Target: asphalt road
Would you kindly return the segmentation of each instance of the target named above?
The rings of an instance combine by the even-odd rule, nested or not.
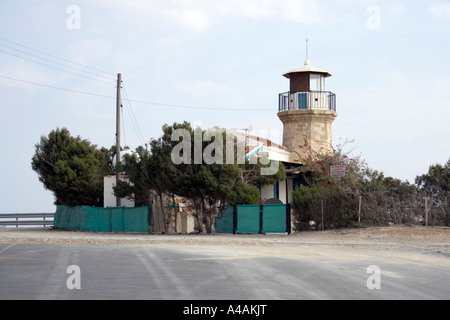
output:
[[[446,265],[431,265],[362,255],[357,259],[330,260],[308,256],[285,257],[255,254],[248,251],[226,250],[222,247],[139,245],[101,245],[25,243],[0,244],[0,299],[61,299],[66,300],[89,299],[212,300],[253,300],[360,299],[450,299],[450,268]],[[380,270],[368,269],[375,264]]]

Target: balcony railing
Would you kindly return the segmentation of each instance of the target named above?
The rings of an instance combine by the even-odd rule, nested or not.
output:
[[[293,93],[289,92],[283,93],[279,95],[279,112],[282,112],[290,110],[328,110],[336,112],[336,96],[334,93],[326,91],[312,91],[308,92],[299,92]]]

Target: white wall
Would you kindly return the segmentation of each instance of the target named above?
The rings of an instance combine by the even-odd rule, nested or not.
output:
[[[116,183],[116,176],[105,176],[104,179],[104,207],[116,207],[116,197],[114,196],[113,189]],[[122,198],[121,201],[121,206],[124,207],[135,207],[135,204],[134,199]],[[129,181],[127,177],[122,176],[121,179],[123,181]]]
[[[261,199],[264,201],[268,199],[270,199],[274,197],[274,185],[266,185],[262,187],[261,188]]]
[[[279,182],[279,200],[281,200],[283,204],[286,204],[286,180],[284,180]]]
[[[278,199],[284,204],[286,204],[286,193],[288,192],[289,196],[288,201],[290,203],[292,199],[293,183],[292,179],[288,179],[287,182],[284,180],[279,182],[279,190]],[[267,185],[261,188],[261,199],[267,199],[274,198],[274,185]]]

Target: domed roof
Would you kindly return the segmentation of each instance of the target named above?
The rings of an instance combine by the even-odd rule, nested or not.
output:
[[[294,73],[307,73],[305,72],[319,73],[324,74],[325,77],[329,77],[333,75],[327,71],[311,66],[310,61],[307,59],[305,62],[304,66],[297,68],[287,73],[283,74],[286,78],[290,78],[290,75]]]

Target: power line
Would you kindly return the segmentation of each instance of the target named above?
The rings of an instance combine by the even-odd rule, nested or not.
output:
[[[122,88],[124,92],[126,99],[125,101],[127,102],[129,108],[127,109],[130,115],[131,120],[137,134],[142,139],[141,143],[142,141],[145,145],[146,142],[139,125],[135,116],[128,97],[127,92],[124,85],[123,84]]]
[[[202,110],[209,111],[224,111],[247,112],[273,112],[273,109],[253,109],[231,108],[212,108],[196,106],[178,105],[173,104],[161,103],[139,100],[130,99],[126,99],[126,101],[144,104],[151,105],[169,107],[173,108],[186,109]],[[70,92],[87,95],[105,98],[112,99],[116,99],[116,97],[103,95],[76,90],[64,88],[28,81],[0,75],[0,77],[5,79],[34,85],[54,89]]]
[[[185,109],[217,111],[253,112],[264,112],[273,111],[273,108],[261,109],[226,108],[217,108],[194,106],[180,105],[147,101],[128,99],[128,96],[126,101],[137,103],[158,106]],[[102,73],[115,76],[115,74],[81,64],[67,59],[61,58],[49,53],[35,49],[25,45],[0,37],[0,39],[7,42],[50,57],[76,65]],[[0,77],[11,80],[30,84],[65,91],[94,96],[115,99],[115,97],[113,97],[102,95],[63,88],[38,83],[4,76],[0,76]],[[78,76],[93,80],[110,84],[109,82],[104,81],[90,77],[85,76],[69,71],[65,70],[39,62],[28,59],[5,51],[0,50],[2,52],[10,55],[55,69],[74,74]],[[27,53],[23,51],[1,44],[0,45],[44,60],[46,60],[56,64],[60,64],[59,63]],[[91,73],[74,67],[64,66],[84,72]]]
[[[145,144],[145,140],[142,135],[142,133],[139,133],[140,131],[138,124],[133,120],[133,118],[130,113],[130,107],[126,108],[129,116],[131,120],[130,120],[133,127],[137,135],[139,140],[144,144]],[[124,119],[123,124],[125,124],[125,120]],[[123,116],[123,112],[122,114],[122,118],[124,118]]]
[[[7,48],[27,55],[46,61],[50,62],[57,65],[72,69],[92,75],[105,79],[111,80],[109,77],[107,78],[96,73],[91,72],[65,64],[54,61],[50,59],[48,59],[20,50],[14,48],[0,43],[0,46],[2,46]],[[37,63],[36,61],[28,59],[25,58],[2,50],[0,50],[1,52],[15,56],[22,59]],[[49,66],[45,64],[44,64],[42,65]]]
[[[1,78],[5,78],[6,79],[15,81],[34,85],[54,89],[71,92],[81,94],[99,97],[112,99],[116,99],[115,97],[103,95],[92,93],[86,92],[70,89],[58,87],[50,85],[43,84],[30,81],[23,80],[5,76],[0,75]]]
[[[222,111],[232,111],[253,112],[258,112],[273,111],[273,109],[254,109],[232,108],[213,108],[207,107],[193,106],[181,105],[162,103],[152,102],[148,101],[136,100],[130,99],[129,101],[137,103],[155,105],[159,106],[163,106],[177,108],[192,109],[201,110]]]
[[[32,48],[4,38],[0,37],[0,40],[2,40],[27,49],[59,60],[71,63],[72,64],[80,66],[99,72],[106,74],[116,76],[113,73],[90,67],[73,61],[67,59],[61,58],[51,54]]]
[[[52,66],[36,61],[31,60],[24,57],[19,56],[15,54],[0,50],[0,52],[25,60],[38,64],[57,70],[73,74],[77,76],[92,80],[99,82],[105,83],[111,85],[113,84],[108,82],[101,80],[97,79],[83,75],[79,74],[66,70],[64,70],[60,68]]]

